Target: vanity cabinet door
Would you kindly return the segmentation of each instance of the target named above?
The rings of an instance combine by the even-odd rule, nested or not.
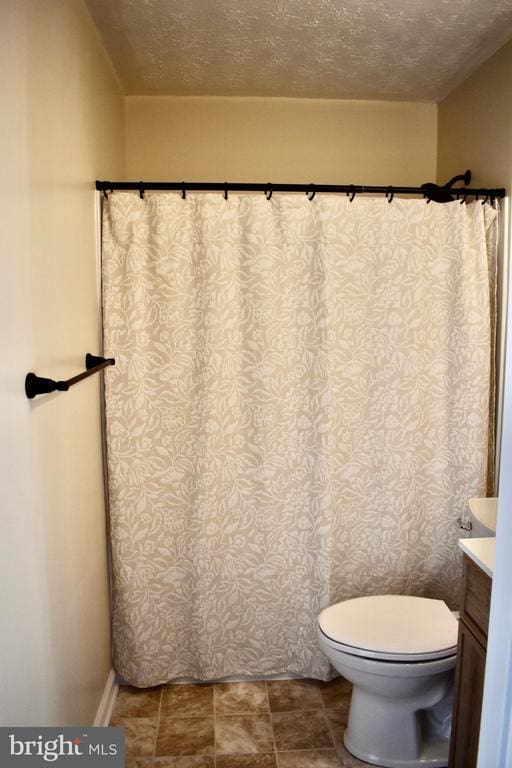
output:
[[[486,650],[466,625],[461,618],[459,626],[458,657],[455,684],[455,694],[450,751],[449,768],[476,768],[483,692],[486,655]]]

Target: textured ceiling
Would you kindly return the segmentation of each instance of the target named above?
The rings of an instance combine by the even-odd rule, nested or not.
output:
[[[85,0],[89,8],[127,94],[217,95],[379,99],[439,101],[512,36],[512,0]]]

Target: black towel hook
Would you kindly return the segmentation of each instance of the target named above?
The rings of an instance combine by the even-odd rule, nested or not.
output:
[[[309,186],[309,190],[306,193],[309,201],[313,200],[316,194],[316,191],[315,186],[312,182]]]
[[[267,186],[267,190],[265,191],[265,195],[267,200],[271,200],[273,192],[271,183],[268,183]]]

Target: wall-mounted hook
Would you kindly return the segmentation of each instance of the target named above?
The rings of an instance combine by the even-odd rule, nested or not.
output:
[[[464,174],[460,174],[453,177],[445,184],[443,186],[444,189],[450,189],[458,181],[462,181],[465,186],[469,185],[472,175],[470,170],[466,170]]]

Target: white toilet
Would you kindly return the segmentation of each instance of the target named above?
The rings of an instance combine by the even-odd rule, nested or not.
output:
[[[458,621],[443,601],[399,595],[386,595],[356,598],[333,605],[323,610],[318,617],[318,631],[320,646],[336,670],[354,685],[344,743],[349,752],[365,762],[388,768],[430,768],[447,766],[451,723],[453,680],[457,646]]]

